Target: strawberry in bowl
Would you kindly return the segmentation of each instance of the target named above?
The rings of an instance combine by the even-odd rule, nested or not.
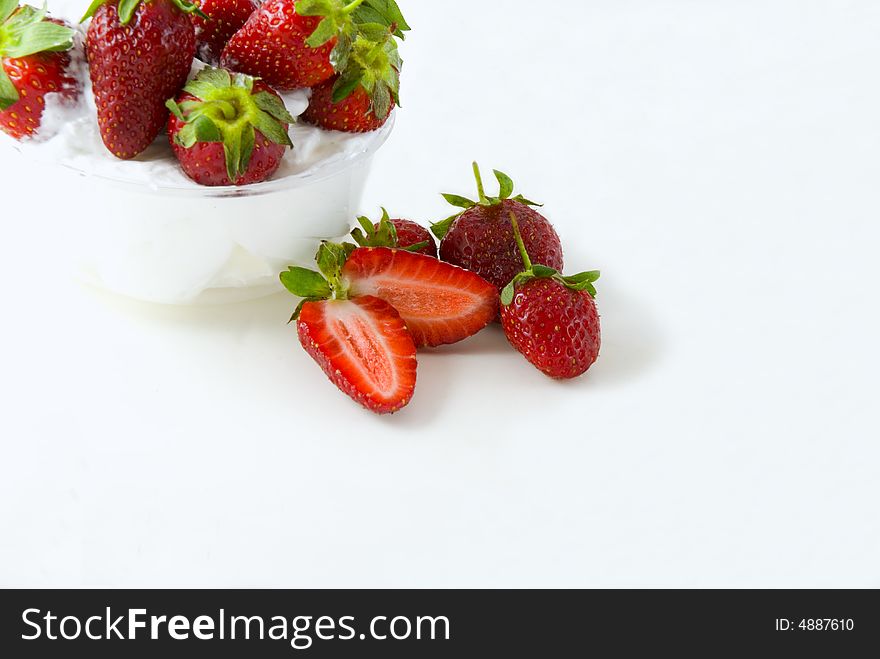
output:
[[[289,124],[294,121],[278,94],[264,83],[250,76],[207,67],[186,85],[176,100],[168,100],[167,106],[171,112],[167,131],[170,142],[185,174],[198,184],[208,186],[241,186],[266,181],[276,172],[287,149],[293,146],[288,133]]]
[[[0,129],[15,139],[20,140],[39,133],[47,97],[54,95],[65,102],[72,102],[79,93],[78,85],[70,70],[72,49],[75,31],[66,24],[48,18],[45,9],[39,10],[27,5],[18,6],[18,0],[0,0]]]

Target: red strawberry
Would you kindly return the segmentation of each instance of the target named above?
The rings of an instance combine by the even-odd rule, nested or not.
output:
[[[509,342],[535,366],[551,378],[572,379],[584,374],[597,361],[601,344],[600,320],[594,299],[596,292],[593,284],[599,277],[599,272],[588,272],[570,277],[562,277],[555,269],[532,264],[520,233],[516,217],[512,212],[510,218],[525,268],[502,292],[502,324]]]
[[[496,318],[498,311],[498,293],[493,286],[475,274],[424,255],[386,248],[359,248],[352,253],[342,269],[342,283],[347,287],[349,297],[374,296],[385,300],[397,309],[410,331],[418,347],[433,347],[457,343],[478,333]]]
[[[194,182],[209,186],[245,185],[265,181],[277,171],[287,148],[292,147],[287,126],[295,120],[287,111],[280,97],[268,85],[242,74],[233,74],[223,69],[206,68],[187,84],[176,100],[169,100],[167,105],[171,112],[168,123],[168,138],[183,170]]]
[[[166,123],[168,112],[165,103],[179,92],[189,75],[196,48],[194,28],[187,13],[198,12],[197,6],[185,0],[95,0],[85,17],[93,16],[87,34],[87,54],[102,139],[109,152],[122,159],[130,159],[140,154],[153,142]]]
[[[218,64],[223,50],[229,40],[237,31],[241,29],[260,4],[257,0],[194,0],[207,18],[196,15],[192,16],[197,42],[197,55],[202,61],[214,65]]]
[[[361,25],[338,76],[314,87],[308,108],[302,116],[304,120],[325,129],[357,133],[376,130],[387,122],[393,108],[400,105],[399,91],[402,62],[395,37],[403,36],[396,23],[385,29],[379,24]]]
[[[515,186],[509,176],[495,170],[500,187],[500,196],[492,198],[486,197],[478,165],[473,165],[480,199],[476,202],[456,195],[442,195],[452,204],[465,210],[446,220],[432,226],[433,233],[441,240],[440,251],[441,259],[473,271],[491,282],[500,290],[510,282],[521,270],[522,263],[509,217],[512,212],[520,225],[525,245],[536,261],[561,272],[564,266],[563,249],[558,235],[550,222],[531,207],[538,205],[519,195],[511,198]]]
[[[364,133],[376,130],[386,123],[394,106],[394,99],[389,101],[382,112],[377,112],[369,94],[364,87],[359,86],[338,102],[334,102],[334,94],[339,82],[339,78],[334,78],[313,88],[308,108],[302,115],[303,120],[327,130],[333,130],[354,133]]]
[[[308,302],[302,306],[297,323],[300,342],[338,388],[369,410],[381,414],[396,413],[411,401],[415,389],[417,369],[416,347],[401,317],[390,304],[373,296],[349,300],[332,300]]]
[[[409,28],[394,0],[267,0],[229,41],[222,55],[221,62],[224,67],[261,77],[278,90],[289,90],[316,86],[333,77],[335,73],[347,71],[356,39],[361,31],[358,26],[367,25],[383,33],[392,27],[399,36]]]
[[[77,83],[69,71],[71,59],[68,52],[73,46],[74,30],[60,21],[48,19],[44,10],[38,10],[28,5],[18,6],[17,0],[0,0],[0,100],[0,129],[19,140],[33,135],[40,127],[47,95],[55,93],[68,100],[73,99],[78,93]]]
[[[432,235],[424,227],[410,220],[398,219],[391,219],[387,211],[383,208],[383,217],[379,222],[374,224],[366,217],[359,217],[358,220],[362,228],[356,228],[351,234],[356,243],[362,247],[387,247],[396,248],[437,258],[437,248]]]

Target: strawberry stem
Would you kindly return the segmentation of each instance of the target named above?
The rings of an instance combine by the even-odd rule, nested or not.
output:
[[[363,2],[365,0],[355,0],[346,6],[342,10],[344,14],[349,14],[356,10]]]
[[[523,260],[526,272],[533,271],[533,266],[523,240],[515,213],[511,210],[510,215],[511,222],[514,232],[515,239]]]
[[[473,169],[477,185],[480,203],[484,204],[488,202],[485,192],[484,186],[479,166],[477,162],[473,162]]]

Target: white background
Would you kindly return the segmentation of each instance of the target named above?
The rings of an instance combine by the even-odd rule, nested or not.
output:
[[[880,172],[880,4],[871,0],[497,2],[401,0],[415,30],[405,44],[404,106],[395,133],[377,159],[362,210],[375,216],[379,205],[426,222],[450,214],[437,192],[471,193],[470,161],[510,172],[524,194],[544,202],[566,245],[569,272],[598,268],[605,339],[602,359],[586,378],[565,385],[547,380],[513,352],[495,327],[466,344],[422,356],[416,400],[399,416],[375,419],[339,394],[303,352],[287,322],[294,300],[283,296],[228,308],[182,309],[148,306],[77,287],[47,259],[45,222],[40,220],[39,188],[3,191],[0,263],[2,410],[0,417],[0,585],[181,586],[880,586],[880,449],[878,445],[878,176]],[[88,199],[79,199],[69,219],[88,211]],[[17,166],[7,153],[2,171]]]

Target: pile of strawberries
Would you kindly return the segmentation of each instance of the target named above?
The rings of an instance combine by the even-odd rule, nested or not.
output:
[[[208,185],[244,185],[264,181],[276,172],[287,149],[292,147],[287,128],[293,120],[277,92],[311,88],[311,99],[303,119],[324,129],[366,133],[382,126],[399,100],[401,61],[397,44],[409,28],[395,0],[268,0],[262,4],[249,0],[94,0],[82,20],[89,20],[85,49],[103,144],[116,157],[127,160],[140,155],[164,129],[184,172],[197,183]],[[18,140],[33,135],[39,128],[47,94],[57,93],[71,100],[82,92],[69,67],[76,30],[17,0],[0,0],[0,128]],[[209,66],[187,83],[196,55]]]
[[[479,199],[472,200],[456,195],[443,196],[462,211],[431,228],[441,241],[439,251],[430,232],[410,220],[392,220],[386,211],[377,225],[362,217],[352,235],[354,243],[322,243],[317,256],[318,272],[294,266],[281,274],[282,284],[302,301],[293,314],[301,344],[338,388],[369,410],[380,414],[395,413],[410,403],[415,392],[418,350],[456,343],[473,336],[499,318],[510,344],[549,378],[572,379],[585,374],[598,358],[601,341],[600,320],[594,299],[599,272],[588,272],[566,277],[560,273],[564,267],[561,240],[550,222],[534,209],[538,205],[519,195],[513,197],[514,185],[509,176],[495,170],[500,189],[497,197],[486,196],[479,168],[474,164]]]

